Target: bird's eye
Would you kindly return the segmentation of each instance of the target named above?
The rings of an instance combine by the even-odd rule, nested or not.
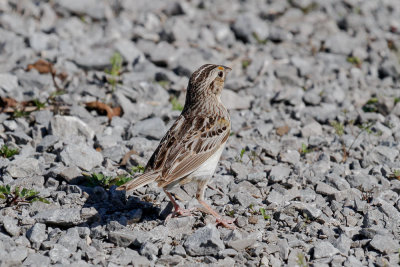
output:
[[[223,76],[223,72],[221,70],[218,74],[218,76],[222,78]]]

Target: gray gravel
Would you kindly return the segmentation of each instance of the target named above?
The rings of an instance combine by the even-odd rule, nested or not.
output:
[[[0,185],[20,186],[35,190],[51,204],[37,202],[9,207],[0,198],[0,266],[196,266],[200,264],[218,266],[395,266],[399,264],[400,235],[400,6],[397,0],[348,0],[238,1],[161,1],[98,0],[32,1],[0,0],[0,97],[46,104],[39,110],[8,112],[0,112],[0,146],[18,150],[19,154],[8,158],[0,157]],[[172,207],[162,190],[152,184],[137,190],[132,195],[88,183],[87,175],[94,173],[112,177],[128,174],[133,166],[145,165],[161,138],[179,114],[179,105],[184,104],[186,84],[191,73],[204,63],[223,64],[232,67],[222,97],[231,114],[232,132],[215,175],[205,193],[206,200],[220,213],[236,219],[237,230],[228,230],[216,225],[213,217],[199,210],[191,217],[174,218],[164,222]],[[194,197],[196,188],[190,184],[173,190],[179,202],[187,208],[200,207]],[[95,100],[123,110],[121,116],[107,117],[106,112],[87,108],[86,104]],[[39,59],[52,63],[53,74],[28,68]],[[122,66],[117,76],[111,75],[111,58],[116,51],[122,56]]]

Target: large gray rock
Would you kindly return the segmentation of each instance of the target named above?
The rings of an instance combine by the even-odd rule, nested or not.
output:
[[[112,12],[111,8],[108,3],[108,1],[102,0],[87,0],[83,1],[75,0],[59,0],[55,3],[59,6],[58,9],[61,10],[66,10],[74,14],[87,15],[93,18],[99,20],[107,18],[111,16]]]
[[[268,179],[269,179],[274,182],[280,182],[289,177],[289,175],[291,171],[289,167],[285,165],[279,164],[281,165],[273,166],[271,169]]]
[[[115,47],[117,51],[121,54],[124,59],[129,62],[129,64],[135,63],[135,64],[145,60],[145,58],[143,52],[142,52],[136,47],[132,41],[125,39],[120,39],[115,43]]]
[[[269,34],[268,25],[263,21],[255,14],[249,12],[249,13],[240,14],[236,19],[235,23],[234,23],[232,28],[237,38],[246,42],[251,42],[255,43],[259,42],[263,42],[267,39]]]
[[[314,121],[306,125],[301,129],[301,133],[303,137],[309,137],[315,135],[317,136],[322,135],[322,129],[321,125],[317,122]]]
[[[17,178],[30,177],[36,175],[40,173],[39,162],[37,159],[33,158],[24,158],[20,156],[21,157],[18,157],[14,160],[10,162],[10,163],[7,167],[7,171],[12,177]]]
[[[7,73],[0,73],[0,88],[7,92],[8,92],[12,91],[18,87],[18,78],[15,76],[11,74]]]
[[[45,256],[38,253],[32,253],[27,257],[23,263],[23,266],[38,267],[45,266],[49,266],[50,262],[50,258]]]
[[[153,139],[160,139],[163,137],[167,130],[163,121],[158,117],[153,117],[155,118],[152,118],[137,122],[131,129],[131,132],[132,136],[141,136]]]
[[[314,258],[317,259],[331,257],[339,253],[339,250],[335,248],[332,244],[327,241],[321,241],[317,243],[314,248]]]
[[[13,218],[9,216],[4,216],[3,221],[3,226],[8,233],[12,236],[19,236],[19,235],[21,231],[20,227],[16,224],[18,224],[18,221]]]
[[[63,246],[59,244],[54,244],[53,248],[49,251],[49,256],[51,260],[52,263],[56,263],[61,261],[63,259],[68,259],[71,255],[73,253]]]
[[[376,250],[387,255],[393,253],[398,252],[398,251],[400,247],[399,242],[394,240],[391,236],[385,236],[377,234],[373,238],[370,243],[370,246],[374,248]]]
[[[146,241],[151,238],[151,234],[148,234],[150,233],[139,230],[130,231],[122,229],[123,230],[110,231],[108,235],[108,239],[113,243],[119,246],[126,247],[132,244],[136,246],[140,246]]]
[[[36,223],[35,225],[30,228],[26,234],[27,237],[31,243],[33,248],[39,249],[40,246],[43,241],[47,239],[46,229],[46,225],[41,223]]]
[[[234,92],[230,90],[226,89],[225,88],[222,92],[221,96],[221,100],[224,105],[227,109],[235,109],[239,110],[244,109],[248,109],[250,108],[253,97],[249,96],[241,96]]]
[[[60,238],[57,243],[68,249],[71,252],[75,252],[77,248],[77,246],[80,240],[80,237],[77,228],[75,227],[76,228],[71,228],[62,236]]]
[[[33,217],[37,222],[53,225],[64,226],[71,226],[79,224],[81,221],[80,209],[76,208],[66,208],[64,209],[55,209],[45,210],[40,212]]]
[[[220,233],[219,232],[214,225],[208,225],[197,230],[185,240],[184,246],[188,254],[192,256],[216,256],[221,249],[222,251],[225,247],[220,237]]]
[[[68,144],[63,150],[60,154],[62,162],[63,162],[68,166],[76,166],[84,170],[89,171],[95,167],[101,165],[103,160],[102,154],[91,147],[85,144]]]
[[[77,117],[56,115],[52,119],[50,123],[50,134],[57,136],[61,139],[65,139],[67,140],[71,138],[71,136],[78,136],[83,137],[87,140],[92,140],[95,134],[93,130],[84,122]]]

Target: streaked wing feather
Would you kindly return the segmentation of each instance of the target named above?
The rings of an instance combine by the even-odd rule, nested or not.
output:
[[[196,116],[191,124],[191,128],[187,131],[186,131],[180,140],[183,143],[171,148],[170,155],[174,155],[172,158],[168,157],[167,161],[162,171],[163,175],[158,178],[159,186],[164,186],[176,180],[184,177],[194,171],[199,167],[224,144],[229,136],[230,128],[229,121],[221,117],[213,119],[199,118],[205,123],[200,126],[196,121],[197,117]],[[185,145],[191,142],[198,143],[189,147]]]

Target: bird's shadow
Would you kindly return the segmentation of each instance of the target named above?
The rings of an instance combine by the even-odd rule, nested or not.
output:
[[[86,200],[82,208],[83,221],[82,224],[91,228],[100,225],[105,225],[107,226],[111,223],[117,223],[122,227],[128,226],[129,224],[148,221],[163,221],[172,210],[172,206],[170,203],[165,207],[161,208],[161,206],[149,201],[142,200],[140,195],[130,195],[127,197],[125,191],[120,191],[116,190],[116,186],[112,186],[108,189],[98,186],[91,187],[86,184],[79,184],[75,185],[66,185],[75,188],[75,190],[79,190],[86,196]]]

